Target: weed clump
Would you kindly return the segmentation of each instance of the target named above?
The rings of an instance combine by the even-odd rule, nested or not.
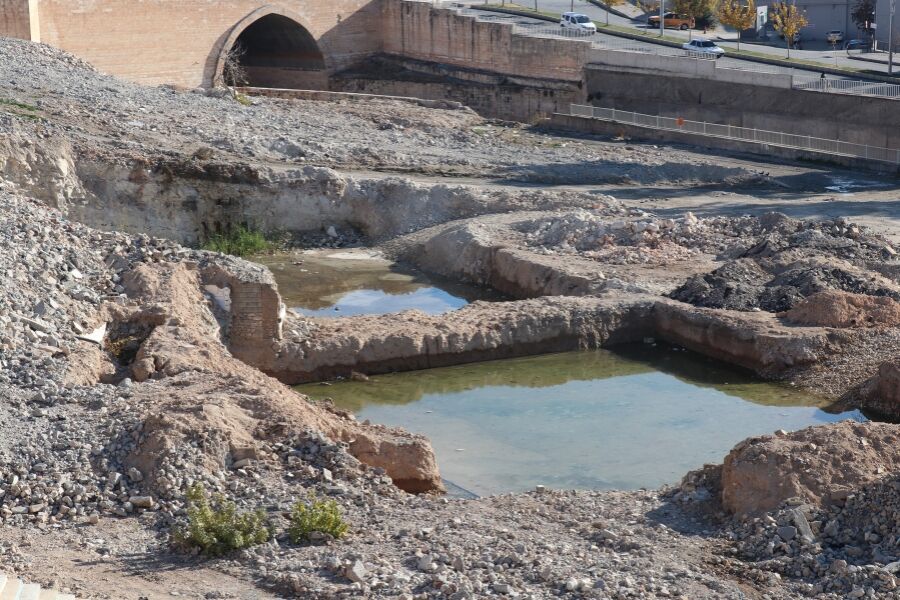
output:
[[[297,543],[310,540],[312,534],[316,532],[328,535],[335,539],[339,539],[346,535],[350,526],[344,521],[340,507],[334,500],[321,500],[311,494],[307,502],[299,501],[293,507],[290,518],[290,526],[288,532],[292,542]]]
[[[238,512],[236,504],[218,493],[211,502],[203,485],[195,483],[186,494],[189,504],[187,526],[176,530],[172,536],[176,544],[185,548],[197,548],[205,555],[215,557],[221,556],[237,550],[264,543],[271,537],[271,531],[267,525],[265,513],[261,510],[250,512]]]
[[[250,229],[244,226],[233,227],[225,233],[218,233],[209,235],[202,245],[202,249],[241,257],[270,251],[274,248],[275,244],[267,238],[262,232]]]

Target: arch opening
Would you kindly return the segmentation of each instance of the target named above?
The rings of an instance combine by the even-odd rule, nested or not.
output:
[[[237,38],[226,56],[223,75],[227,84],[260,87],[310,89],[327,89],[327,75],[324,57],[314,37],[302,25],[287,17],[277,14],[268,14],[249,25]]]

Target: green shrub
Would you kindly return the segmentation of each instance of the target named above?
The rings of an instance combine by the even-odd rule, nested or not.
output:
[[[262,232],[241,226],[232,228],[228,232],[209,235],[202,245],[202,249],[237,256],[244,256],[266,252],[272,250],[275,244],[267,238]]]
[[[230,552],[266,542],[272,536],[267,524],[265,513],[261,510],[250,512],[238,512],[235,503],[227,500],[221,494],[217,494],[211,502],[202,484],[194,484],[187,493],[188,506],[188,523],[186,527],[176,530],[173,537],[177,544],[189,548],[199,548],[206,556],[222,556]]]
[[[340,539],[347,533],[349,526],[344,520],[339,505],[333,500],[320,500],[311,494],[307,502],[299,501],[295,504],[291,512],[289,532],[291,540],[295,543],[310,540],[312,532],[318,532],[329,535],[336,539]]]

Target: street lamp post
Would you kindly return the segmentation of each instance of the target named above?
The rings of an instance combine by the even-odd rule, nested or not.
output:
[[[660,38],[664,37],[664,4],[665,0],[660,0],[659,6],[660,32]]]
[[[889,61],[888,66],[888,73],[889,75],[893,73],[893,55],[894,39],[893,22],[895,10],[895,0],[891,0],[890,6],[888,30]]]

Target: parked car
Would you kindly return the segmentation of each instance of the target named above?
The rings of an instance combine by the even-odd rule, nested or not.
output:
[[[848,54],[859,54],[866,51],[868,47],[868,42],[864,40],[858,39],[851,39],[845,43],[844,47]]]
[[[583,14],[572,12],[566,12],[561,15],[560,26],[564,28],[571,28],[579,30],[587,34],[591,34],[596,33],[597,28],[593,21],[590,18]]]
[[[844,42],[844,35],[843,31],[837,30],[833,30],[826,32],[825,37],[826,41],[830,44],[838,44]]]
[[[682,30],[687,30],[695,27],[695,19],[685,14],[679,14],[672,12],[664,13],[664,28],[674,28]],[[648,20],[649,25],[657,27],[659,26],[660,19],[658,15],[650,16]]]
[[[719,58],[725,54],[725,50],[710,40],[700,39],[695,39],[682,45],[682,48],[689,54],[707,55],[710,57]]]

